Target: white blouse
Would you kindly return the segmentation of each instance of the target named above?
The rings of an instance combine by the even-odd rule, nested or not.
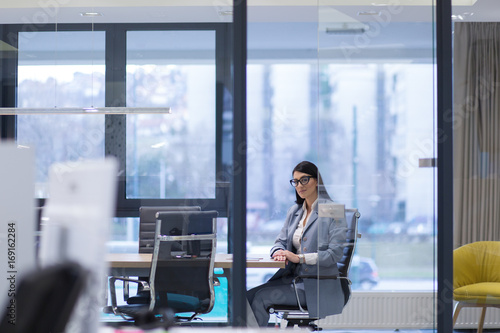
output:
[[[294,233],[292,242],[294,247],[297,249],[297,254],[301,254],[301,242],[302,236],[304,229],[304,221],[307,215],[306,206],[305,200],[302,207],[303,211],[302,217],[298,224],[296,231]],[[318,253],[304,253],[304,258],[305,264],[313,265],[317,264]],[[317,206],[317,200],[312,204],[311,211]],[[306,226],[309,222],[310,214],[306,222]]]

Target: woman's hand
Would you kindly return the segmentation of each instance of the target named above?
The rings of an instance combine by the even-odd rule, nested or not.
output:
[[[290,251],[286,250],[278,250],[274,252],[272,258],[276,261],[284,261],[288,262],[289,261],[293,263],[299,263],[299,256]]]
[[[286,261],[286,257],[285,252],[288,252],[284,250],[278,250],[273,253],[272,258],[276,261]]]

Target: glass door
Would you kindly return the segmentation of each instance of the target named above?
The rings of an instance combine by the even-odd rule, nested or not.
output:
[[[272,247],[288,220],[287,214],[296,204],[296,189],[287,184],[294,176],[292,169],[302,161],[313,161],[321,175],[324,187],[318,189],[319,194],[325,189],[333,203],[359,211],[359,237],[349,271],[352,293],[349,301],[343,309],[321,309],[323,288],[319,288],[308,297],[317,300],[315,306],[324,317],[319,322],[321,327],[362,329],[409,328],[431,329],[435,327],[436,271],[436,124],[435,7],[430,3],[419,5],[405,1],[391,4],[374,1],[333,1],[315,6],[254,6],[249,14],[248,38],[248,154],[247,217],[247,248],[250,253],[266,253]],[[325,249],[321,239],[322,235],[318,235],[317,255],[318,259],[309,268],[318,275],[329,275],[320,256],[326,252],[337,260],[339,255]],[[277,270],[249,270],[247,274],[247,289],[266,282]],[[266,19],[258,15],[265,11]],[[383,311],[389,306],[395,311]]]
[[[432,4],[417,6],[405,1],[392,5],[383,1],[335,1],[330,4],[318,6],[318,60],[314,75],[317,92],[314,109],[309,119],[311,131],[311,158],[315,159],[322,174],[325,186],[333,201],[359,211],[358,231],[362,236],[357,241],[349,272],[352,292],[350,300],[340,315],[329,316],[322,320],[322,327],[379,328],[412,328],[429,329],[435,327],[436,257],[436,176],[435,159],[436,155],[435,126],[436,111],[435,11]],[[395,310],[388,312],[387,305]]]

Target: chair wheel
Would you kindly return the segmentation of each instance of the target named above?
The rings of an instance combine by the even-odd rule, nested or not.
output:
[[[317,325],[315,324],[309,324],[308,327],[311,331],[322,331],[323,329]]]

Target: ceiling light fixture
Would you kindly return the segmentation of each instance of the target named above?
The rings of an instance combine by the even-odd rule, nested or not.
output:
[[[330,24],[325,30],[326,34],[362,34],[369,30],[369,25],[347,22],[346,23],[336,24]]]
[[[99,17],[103,16],[103,14],[98,12],[82,12],[79,14],[83,17]]]
[[[360,11],[356,14],[359,16],[380,16],[381,14],[381,12],[377,11]]]
[[[0,108],[0,115],[21,115],[44,114],[50,115],[53,114],[127,114],[171,114],[171,107],[95,107],[73,108],[60,108],[56,107],[54,108]]]
[[[326,30],[326,34],[332,34],[330,35],[339,34],[343,34],[347,35],[352,34],[362,34],[366,32],[367,31],[363,28],[351,29],[335,29],[327,28]]]
[[[165,146],[166,146],[167,143],[164,141],[162,142],[161,142],[151,145],[151,148],[156,149],[161,148]]]

